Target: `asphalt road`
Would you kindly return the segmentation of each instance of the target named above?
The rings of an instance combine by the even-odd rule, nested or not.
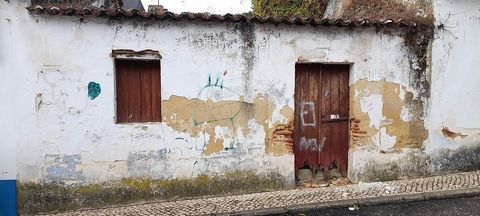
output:
[[[384,205],[368,206],[361,206],[356,210],[350,210],[349,208],[325,209],[312,212],[300,212],[289,215],[302,216],[333,216],[337,215],[346,216],[369,215],[376,216],[451,216],[480,216],[480,197],[471,197],[467,198],[461,198],[425,201]]]

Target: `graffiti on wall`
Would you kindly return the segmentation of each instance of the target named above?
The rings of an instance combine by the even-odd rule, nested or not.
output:
[[[300,104],[300,114],[299,118],[300,122],[300,130],[304,130],[307,128],[315,128],[317,125],[316,107],[316,103],[311,101],[302,101]],[[302,136],[304,137],[300,137],[299,146],[301,151],[321,151],[325,145],[326,137],[324,137],[319,140],[315,137],[308,137]]]
[[[88,95],[91,100],[93,100],[99,96],[101,92],[101,89],[100,84],[99,84],[95,82],[90,82],[88,85]]]
[[[315,127],[316,125],[315,104],[314,102],[303,102],[301,103],[300,112],[300,119],[301,127],[308,127],[310,126]]]
[[[300,150],[305,151],[322,151],[326,141],[326,137],[321,138],[321,142],[317,142],[317,138],[311,138],[301,137],[300,140],[299,147],[300,145]]]
[[[208,77],[206,79],[206,85],[202,86],[198,93],[197,97],[200,98],[215,98],[220,99],[229,96],[239,96],[239,94],[232,89],[227,86],[227,82],[229,81],[233,81],[233,79],[227,79],[228,72],[226,69],[225,71],[221,73],[217,73],[213,75],[208,73]]]
[[[162,103],[162,113],[164,122],[175,130],[187,133],[193,138],[204,137],[205,144],[204,151],[204,155],[209,155],[213,153],[232,152],[243,152],[247,149],[252,149],[256,151],[261,148],[265,151],[265,143],[246,143],[242,140],[254,133],[259,133],[261,130],[271,138],[265,141],[271,143],[272,132],[276,128],[271,128],[270,122],[277,104],[276,99],[265,93],[263,89],[254,90],[263,93],[257,93],[254,98],[250,95],[243,95],[242,90],[242,86],[228,83],[241,83],[244,81],[239,77],[235,78],[234,74],[226,71],[214,75],[210,74],[205,79],[205,83],[200,87],[196,98],[192,99],[173,95]],[[284,107],[279,114],[291,119],[290,112],[293,117],[293,110]],[[290,152],[282,148],[281,150],[282,154]],[[266,83],[269,80],[262,80],[258,82]],[[279,94],[277,100],[282,100]],[[288,139],[284,143],[291,143]]]

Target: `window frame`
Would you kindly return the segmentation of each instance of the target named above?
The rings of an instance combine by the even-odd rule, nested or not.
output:
[[[162,78],[161,67],[161,59],[162,57],[158,51],[148,50],[138,51],[138,52],[131,50],[127,50],[121,49],[123,50],[112,50],[111,56],[113,59],[113,69],[114,73],[113,77],[114,87],[114,95],[115,93],[114,102],[114,115],[115,113],[114,120],[115,124],[134,124],[157,123],[162,123],[162,116],[161,111],[162,113],[161,105],[162,97],[161,93],[162,93],[161,89],[162,85],[161,82]],[[158,103],[160,104],[160,120],[155,120],[151,119],[147,121],[143,121],[139,120],[130,122],[128,121],[119,121],[118,114],[118,68],[118,61],[124,61],[147,62],[153,62],[158,63],[159,82],[159,99]]]

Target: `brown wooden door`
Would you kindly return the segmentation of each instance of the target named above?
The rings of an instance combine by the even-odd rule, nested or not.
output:
[[[294,134],[295,142],[294,146],[295,162],[295,170],[297,175],[299,169],[308,166],[313,172],[322,170],[327,171],[335,167],[341,170],[343,176],[347,175],[348,155],[349,101],[349,87],[348,83],[349,65],[297,64],[295,78],[295,125]]]

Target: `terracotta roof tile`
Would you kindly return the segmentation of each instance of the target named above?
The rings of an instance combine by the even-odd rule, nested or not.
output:
[[[345,27],[368,26],[403,27],[413,28],[418,27],[416,23],[399,20],[384,19],[380,20],[357,19],[353,20],[331,19],[306,18],[296,17],[284,17],[280,18],[268,17],[262,17],[246,15],[232,14],[220,15],[205,13],[194,13],[186,12],[178,14],[166,11],[155,11],[151,12],[141,11],[135,9],[129,10],[117,9],[113,7],[106,8],[104,7],[90,7],[81,9],[72,7],[60,8],[55,6],[47,8],[38,5],[36,6],[30,6],[25,9],[34,14],[62,15],[67,16],[101,17],[105,17],[114,18],[118,17],[135,18],[143,18],[148,19],[155,18],[161,20],[197,20],[209,22],[236,22],[259,23],[267,23],[278,24],[282,23],[286,24],[322,26],[336,26]]]

